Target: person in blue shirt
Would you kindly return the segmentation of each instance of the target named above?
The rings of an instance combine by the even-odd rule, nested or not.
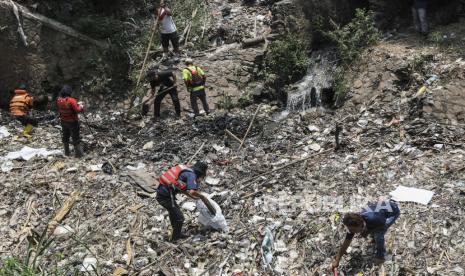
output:
[[[176,196],[178,193],[182,193],[192,199],[198,199],[202,200],[213,215],[215,214],[215,210],[208,199],[202,194],[198,192],[199,188],[199,182],[206,176],[208,165],[202,162],[198,162],[191,168],[185,165],[178,165],[171,168],[160,176],[159,181],[160,184],[157,189],[157,200],[160,205],[167,209],[171,225],[173,230],[172,235],[170,240],[173,241],[188,237],[187,235],[182,233],[182,228],[184,220],[184,217],[180,208],[176,201]]]
[[[400,210],[396,202],[392,200],[388,201],[382,201],[375,203],[369,203],[367,207],[360,213],[347,213],[343,219],[343,223],[348,230],[348,232],[342,245],[338,253],[332,263],[331,268],[334,269],[338,267],[341,258],[349,246],[355,234],[359,233],[365,237],[369,234],[373,235],[376,245],[374,264],[380,264],[384,262],[385,254],[385,242],[384,237],[389,227],[393,225],[400,215]]]

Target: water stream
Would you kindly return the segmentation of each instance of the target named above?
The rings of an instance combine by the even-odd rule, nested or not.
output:
[[[321,106],[328,99],[325,99],[325,92],[332,91],[334,80],[334,75],[337,65],[333,53],[329,51],[317,51],[312,54],[311,59],[311,64],[305,77],[293,87],[293,89],[288,93],[287,106],[287,112],[299,112],[304,111]]]

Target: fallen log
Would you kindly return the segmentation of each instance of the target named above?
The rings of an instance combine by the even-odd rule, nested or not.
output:
[[[0,1],[0,8],[15,10],[15,6],[21,13],[22,17],[32,20],[37,21],[41,23],[45,26],[49,28],[60,32],[67,35],[89,43],[97,46],[101,48],[107,48],[110,46],[106,42],[97,40],[90,37],[79,32],[74,29],[56,21],[40,14],[32,13],[25,7],[15,2],[11,1]]]
[[[266,42],[268,39],[272,39],[277,35],[261,35],[263,36],[254,37],[256,38],[244,39],[242,42],[242,47],[245,48],[255,46],[262,43]]]

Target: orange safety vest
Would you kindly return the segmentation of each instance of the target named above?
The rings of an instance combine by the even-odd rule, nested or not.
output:
[[[10,109],[11,115],[15,116],[16,117],[22,116],[26,116],[29,110],[29,109],[32,105],[32,97],[28,94],[26,90],[22,90],[18,89],[16,90],[15,91],[15,95],[10,102]]]
[[[186,184],[179,181],[178,180],[179,177],[181,173],[185,171],[189,171],[193,172],[194,171],[187,166],[185,165],[178,165],[176,166],[171,168],[160,176],[159,181],[160,185],[168,186],[172,185],[177,188],[183,191],[187,189],[187,185]]]

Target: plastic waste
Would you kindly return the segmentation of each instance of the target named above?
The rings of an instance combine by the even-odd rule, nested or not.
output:
[[[6,127],[2,126],[0,128],[0,139],[6,138],[6,137],[10,136],[10,134]]]
[[[6,160],[10,160],[21,159],[27,161],[31,159],[36,156],[39,156],[45,158],[52,155],[58,155],[62,153],[60,150],[50,150],[50,151],[44,148],[34,149],[36,148],[31,148],[27,146],[25,146],[19,151],[11,152],[7,154],[4,158]]]
[[[13,162],[9,161],[5,161],[7,162],[2,163],[0,168],[2,172],[6,173],[10,172],[13,168],[14,166]]]
[[[273,259],[273,249],[274,239],[273,234],[270,228],[266,226],[265,230],[265,234],[263,239],[261,248],[262,254],[263,266],[267,267],[268,266],[270,265]]]
[[[226,220],[219,205],[208,196],[209,195],[204,194],[209,200],[216,212],[216,214],[212,215],[205,204],[204,204],[202,200],[197,200],[196,205],[197,203],[197,209],[199,212],[198,220],[201,225],[207,228],[212,228],[216,230],[220,230],[228,233],[229,229]]]
[[[439,77],[436,75],[431,75],[430,77],[426,82],[427,85],[430,85],[439,80]]]

